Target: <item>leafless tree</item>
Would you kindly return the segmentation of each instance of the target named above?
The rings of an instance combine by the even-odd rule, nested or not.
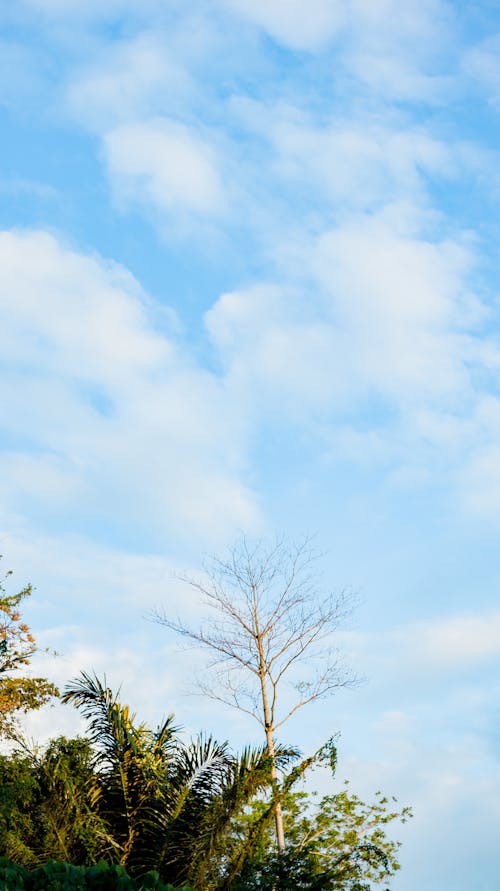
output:
[[[353,606],[353,596],[348,592],[321,594],[315,569],[318,555],[308,538],[299,545],[280,540],[270,546],[260,543],[252,545],[243,537],[228,553],[226,558],[212,557],[203,577],[180,577],[201,594],[205,603],[214,610],[214,616],[196,629],[159,611],[153,615],[157,621],[195,644],[207,649],[213,654],[210,670],[198,685],[203,693],[252,716],[263,728],[272,765],[272,781],[277,789],[278,779],[274,758],[276,733],[290,717],[307,704],[330,695],[340,688],[353,685],[357,679],[343,666],[335,640],[335,633]],[[275,825],[278,850],[283,852],[285,845],[281,807],[278,800],[275,812]]]

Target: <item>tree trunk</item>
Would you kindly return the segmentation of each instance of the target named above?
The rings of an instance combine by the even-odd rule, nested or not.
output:
[[[271,760],[271,776],[274,793],[277,790],[278,780],[275,758],[275,750],[273,734],[273,725],[272,714],[269,705],[267,690],[265,668],[265,663],[262,642],[257,631],[257,642],[259,653],[260,669],[259,674],[260,680],[266,739],[267,750]],[[277,801],[274,809],[275,827],[278,852],[281,853],[285,850],[285,841],[281,803]]]
[[[276,802],[274,811],[275,827],[278,851],[281,853],[285,850],[285,838],[284,834],[282,810],[280,802]],[[266,727],[267,750],[271,759],[271,774],[273,786],[273,790],[276,790],[278,780],[275,759],[274,739],[273,738],[272,729]]]

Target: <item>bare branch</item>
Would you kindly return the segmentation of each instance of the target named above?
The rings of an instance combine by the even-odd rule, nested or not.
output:
[[[274,735],[299,709],[340,689],[355,684],[357,679],[347,672],[339,660],[333,636],[353,607],[353,596],[344,590],[326,596],[320,592],[315,566],[319,556],[309,537],[297,546],[279,538],[268,548],[261,542],[252,544],[245,537],[224,557],[212,556],[203,578],[180,576],[182,580],[200,595],[214,617],[196,630],[179,620],[174,621],[164,614],[154,614],[155,620],[194,644],[212,652],[213,677],[205,675],[196,685],[202,694],[253,717],[265,731],[267,748],[273,765],[275,746]],[[292,687],[295,693],[294,702],[288,697],[283,717],[279,717],[282,686],[301,663],[306,676]],[[277,800],[275,816],[278,845],[283,850],[284,838],[279,802]],[[315,665],[323,666],[311,677]],[[277,782],[276,768],[272,779]]]

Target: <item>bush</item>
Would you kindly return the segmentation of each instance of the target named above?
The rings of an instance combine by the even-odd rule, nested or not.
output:
[[[123,867],[102,862],[92,866],[74,866],[68,863],[59,861],[51,861],[33,870],[28,870],[4,858],[0,858],[0,891],[144,891],[175,891],[173,886],[162,883],[157,872],[150,871],[140,879],[134,879],[129,876]],[[178,891],[190,891],[185,888]]]

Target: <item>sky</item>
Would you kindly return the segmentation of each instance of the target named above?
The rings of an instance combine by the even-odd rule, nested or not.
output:
[[[402,870],[392,884],[393,891],[495,891],[500,820],[500,362],[498,264],[500,177],[500,10],[496,0],[464,4],[440,0],[228,0],[21,0],[0,7],[0,553],[18,588],[30,580],[36,588],[26,613],[38,640],[59,653],[42,668],[62,685],[83,669],[105,674],[142,717],[155,722],[172,709],[188,729],[204,728],[238,746],[259,736],[247,719],[185,693],[200,654],[180,652],[174,638],[147,618],[157,606],[195,621],[203,608],[176,577],[183,570],[199,572],[206,554],[223,552],[243,533],[255,538],[316,536],[325,590],[355,590],[360,605],[337,640],[363,684],[293,718],[283,739],[309,751],[339,730],[339,775],[367,800],[379,788],[414,807],[414,820],[400,830]],[[66,706],[34,716],[28,726],[39,738],[78,729],[78,719]]]

